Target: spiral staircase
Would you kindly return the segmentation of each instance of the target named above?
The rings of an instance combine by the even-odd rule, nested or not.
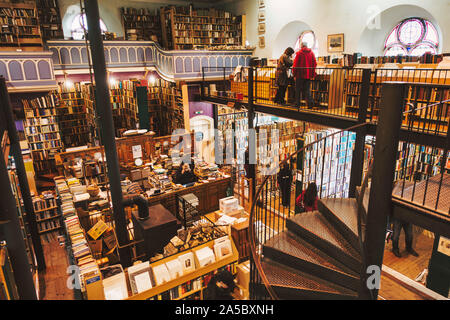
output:
[[[306,212],[286,219],[286,229],[270,238],[262,247],[263,258],[261,262],[262,268],[271,286],[280,299],[357,299],[360,286],[360,273],[362,269],[362,259],[357,236],[357,204],[356,199],[323,199],[318,202],[318,211]],[[255,290],[263,290],[263,288],[254,287]]]

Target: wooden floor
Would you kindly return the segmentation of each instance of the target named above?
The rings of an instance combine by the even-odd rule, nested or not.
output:
[[[400,258],[396,257],[392,252],[392,242],[390,241],[385,247],[383,263],[384,264],[398,272],[413,280],[424,270],[428,268],[429,261],[431,257],[434,240],[431,238],[423,234],[418,232],[419,228],[414,228],[413,247],[420,257],[415,257],[407,253],[405,249],[404,232],[402,231],[400,236],[399,247],[402,257]]]
[[[65,249],[59,245],[58,241],[54,241],[47,244],[43,244],[43,248],[46,262],[46,270],[40,275],[39,280],[40,287],[39,289],[40,295],[39,300],[74,300],[74,291],[68,288],[66,283],[69,275],[66,272],[68,265],[68,258]]]
[[[396,281],[387,276],[382,273],[378,300],[424,300],[424,297],[403,286]]]

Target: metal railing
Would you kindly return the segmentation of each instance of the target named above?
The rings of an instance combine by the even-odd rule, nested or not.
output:
[[[305,85],[310,88],[304,92],[298,89],[296,94],[296,80],[289,75],[297,72],[312,71],[312,68],[297,68],[288,70],[288,77],[285,94],[283,96],[285,103],[281,104],[276,100],[277,91],[281,89],[277,82],[276,67],[242,67],[238,69],[230,67],[214,67],[215,71],[222,70],[223,77],[214,84],[207,85],[204,81],[202,87],[203,97],[221,98],[231,102],[248,103],[248,74],[253,71],[253,104],[295,110],[301,112],[318,113],[348,119],[358,119],[359,113],[367,113],[366,121],[377,123],[380,100],[381,85],[385,82],[396,81],[409,83],[409,93],[405,95],[405,106],[411,103],[428,105],[439,100],[439,97],[449,96],[449,91],[446,85],[450,84],[450,69],[413,69],[409,68],[397,69],[377,69],[373,70],[358,68],[314,68],[316,75]],[[438,121],[444,121],[449,116],[444,111],[435,115]],[[423,126],[423,115],[417,118],[415,126]],[[420,91],[422,83],[428,86],[425,92]],[[442,123],[440,133],[447,132]],[[203,73],[205,81],[205,72],[211,68],[204,67]],[[403,129],[409,127],[406,121],[402,125]],[[420,95],[424,99],[417,99]],[[305,93],[309,92],[310,97]],[[443,108],[448,108],[447,104]]]
[[[256,290],[252,290],[252,299],[261,299],[269,297],[273,299],[277,299],[277,295],[271,287],[262,267],[261,260],[262,247],[266,241],[270,239],[274,236],[286,230],[286,219],[295,214],[291,208],[291,202],[297,200],[291,198],[291,186],[286,190],[280,178],[280,173],[274,169],[265,176],[262,184],[257,190],[253,201],[250,215],[249,226],[250,247],[253,259],[250,278],[252,283],[257,283],[264,284],[267,291],[268,295],[259,295]],[[291,155],[280,164],[280,167],[290,164],[296,157],[300,156],[304,153],[313,152],[315,156],[304,162],[311,168],[316,167],[313,174],[316,181],[326,182],[324,184],[318,183],[320,186],[317,194],[319,199],[333,197],[346,198],[346,192],[337,188],[330,189],[325,194],[323,186],[331,184],[330,177],[335,175],[334,183],[338,182],[339,172],[344,173],[339,168],[338,159],[336,159],[336,167],[332,169],[333,163],[327,166],[326,161],[334,161],[328,157],[335,151],[339,152],[341,138],[346,136],[349,131],[357,129],[367,125],[363,123],[348,128],[344,130],[337,131],[308,144]],[[289,192],[288,198],[282,193]],[[339,143],[335,144],[336,140],[335,137],[338,138]],[[351,139],[346,139],[346,144]],[[293,203],[292,209],[295,207]]]
[[[406,89],[405,95],[423,94],[422,99],[407,103],[405,107],[403,125],[408,128],[408,134],[405,140],[400,142],[396,173],[397,182],[393,194],[394,199],[407,202],[431,211],[436,214],[447,216],[450,212],[447,194],[450,190],[450,168],[449,153],[450,137],[448,129],[450,124],[450,111],[449,107],[450,99],[449,93],[450,85],[422,84],[414,84]],[[426,133],[433,136],[446,136],[446,145],[442,148],[432,147],[422,144],[414,143],[411,136],[413,132]]]
[[[396,181],[392,196],[393,201],[409,202],[419,208],[425,208],[433,213],[448,216],[449,212],[449,206],[448,197],[441,195],[444,191],[446,195],[450,190],[450,180],[449,175],[450,167],[449,154],[450,136],[448,132],[449,121],[447,116],[445,126],[436,124],[432,127],[425,122],[448,113],[448,99],[443,100],[444,95],[441,95],[438,102],[417,106],[417,104],[409,103],[401,107],[404,119],[403,124],[411,134],[418,131],[430,134],[441,135],[445,134],[447,138],[446,148],[440,149],[411,144],[411,138],[401,142],[394,179]],[[286,219],[295,214],[291,209],[291,202],[296,200],[291,197],[291,185],[286,191],[284,186],[280,185],[279,172],[273,170],[268,173],[256,192],[252,205],[249,225],[250,245],[252,257],[251,272],[250,278],[253,290],[251,292],[253,299],[277,299],[278,297],[268,280],[261,263],[263,245],[274,236],[286,230]],[[284,160],[280,166],[288,165],[297,157],[303,157],[309,152],[315,152],[305,163],[302,173],[313,174],[311,181],[315,181],[319,187],[318,198],[335,197],[346,198],[347,194],[343,192],[329,192],[329,186],[325,188],[328,192],[323,193],[323,182],[331,183],[329,173],[333,172],[332,165],[327,166],[326,162],[332,160],[326,151],[339,152],[335,147],[335,136],[342,137],[345,132],[367,126],[369,121],[331,134],[307,144]],[[357,197],[358,211],[358,234],[362,265],[362,271],[367,267],[367,260],[365,240],[362,236],[362,227],[366,223],[367,213],[364,204],[364,197],[372,172],[372,158],[368,162],[367,173],[362,183],[361,191]],[[415,87],[436,88],[435,84],[410,83],[405,88],[405,98]],[[420,160],[425,158],[430,161],[426,170],[420,164]],[[263,285],[266,294],[256,289],[255,284]],[[439,90],[448,90],[450,85],[438,85]],[[283,192],[289,192],[288,199],[283,196]],[[422,117],[419,126],[417,118],[418,114]],[[307,185],[302,177],[302,189]],[[361,281],[365,279],[361,273]],[[339,172],[338,166],[335,171]],[[346,140],[347,145],[350,139]]]

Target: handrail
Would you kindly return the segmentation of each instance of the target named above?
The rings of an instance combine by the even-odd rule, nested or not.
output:
[[[249,224],[250,248],[253,261],[266,289],[272,299],[277,300],[278,296],[270,285],[268,280],[262,268],[260,257],[256,251],[255,218],[255,210],[258,203],[258,198],[267,182],[270,176],[276,173],[276,169],[272,169],[269,175],[268,173],[259,187],[253,199],[250,213]],[[369,161],[369,166],[368,171],[364,178],[359,195],[357,199],[357,209],[358,239],[363,266],[366,267],[366,257],[362,232],[362,214],[365,210],[363,205],[364,197],[368,184],[368,182],[372,175],[373,163],[373,156]],[[320,139],[304,146],[300,149],[288,156],[289,157],[282,161],[280,165],[287,164],[292,158],[315,144],[319,143],[335,135],[371,124],[371,122],[367,122],[358,124],[342,130],[335,132]],[[450,100],[445,100],[437,103],[433,103],[420,108],[420,110],[433,107],[441,104],[446,103]],[[412,110],[406,110],[401,114],[407,114],[419,110],[412,104],[406,104],[412,106]],[[375,299],[372,291],[369,292],[371,299]],[[409,129],[412,130],[410,122]]]
[[[252,203],[249,220],[249,226],[250,246],[252,257],[259,274],[260,275],[267,290],[272,299],[277,300],[278,298],[272,287],[271,287],[267,278],[262,268],[261,262],[259,256],[256,251],[255,241],[256,237],[255,232],[255,207],[257,204],[257,199],[267,181],[270,176],[276,173],[276,169],[272,169],[271,174],[267,174],[264,179],[262,183],[259,187],[254,197],[254,201]],[[364,123],[361,123],[333,133],[313,142],[306,145],[302,148],[291,154],[291,155],[281,162],[281,164],[285,164],[289,162],[292,158],[301,152],[315,144],[319,143],[329,138],[338,134],[365,126],[369,124],[368,122]],[[362,251],[365,248],[361,248]]]

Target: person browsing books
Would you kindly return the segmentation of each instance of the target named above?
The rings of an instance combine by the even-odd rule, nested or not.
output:
[[[317,64],[315,56],[313,52],[307,46],[307,42],[302,42],[300,51],[298,51],[295,57],[293,65],[293,74],[296,82],[295,97],[295,101],[296,107],[300,108],[300,92],[302,93],[302,97],[307,100],[308,109],[313,109],[313,102],[310,91],[311,81],[316,75],[316,68]]]
[[[277,64],[276,75],[276,83],[278,88],[273,102],[285,105],[285,96],[286,90],[288,86],[288,72],[289,68],[294,64],[291,58],[294,53],[294,48],[288,47],[279,59]]]

